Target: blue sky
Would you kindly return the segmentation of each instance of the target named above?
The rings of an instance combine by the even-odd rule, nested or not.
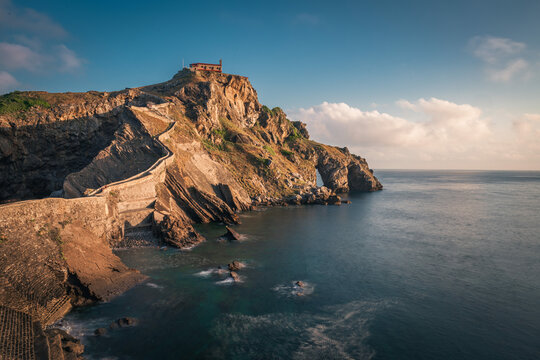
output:
[[[425,132],[431,143],[441,142],[441,132],[433,130],[434,124],[456,124],[455,116],[469,119],[462,124],[464,128],[482,122],[491,128],[483,142],[499,140],[489,151],[493,156],[496,146],[502,147],[506,128],[531,134],[540,129],[535,118],[540,112],[540,46],[540,1],[420,1],[285,1],[263,2],[208,1],[204,3],[181,1],[15,1],[0,0],[0,91],[35,89],[55,92],[64,91],[115,90],[159,82],[170,78],[181,66],[182,62],[216,62],[222,57],[226,72],[249,76],[263,104],[283,107],[293,116],[309,123],[308,113],[315,112],[314,134],[320,139],[342,146],[346,139],[352,148],[374,158],[380,167],[402,167],[489,168],[493,166],[486,153],[471,162],[462,157],[480,149],[465,149],[459,161],[449,162],[437,155],[418,163],[388,161],[403,150],[403,141],[376,144],[368,148],[364,137],[344,139],[334,133],[345,130],[342,118],[334,125],[327,111],[338,108],[323,104],[345,104],[353,109],[349,126],[355,129],[380,120],[383,128],[390,127],[390,133],[379,133],[378,137],[403,136],[411,141],[411,133]],[[519,168],[540,168],[540,159],[532,159],[533,149],[526,153],[515,154],[502,168],[509,168],[515,157],[521,158]],[[451,111],[465,111],[465,104],[481,111],[443,117]],[[443,128],[444,137],[458,140],[462,133]],[[453,109],[432,108],[444,104],[430,99],[447,101]],[[525,143],[518,139],[511,145],[517,148]],[[428,125],[429,129],[414,128],[418,123]],[[401,120],[392,122],[382,115],[387,115]]]

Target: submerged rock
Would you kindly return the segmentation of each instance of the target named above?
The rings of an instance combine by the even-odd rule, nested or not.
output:
[[[94,335],[98,336],[102,336],[106,334],[107,332],[108,331],[104,328],[97,328],[99,329],[94,330]]]
[[[125,327],[129,327],[137,325],[138,321],[136,318],[130,317],[124,317],[112,322],[109,326],[109,328],[113,329]]]
[[[231,278],[236,282],[238,282],[240,280],[239,276],[235,271],[231,271],[230,274]]]
[[[235,259],[232,263],[228,264],[228,267],[229,271],[237,271],[244,267],[245,265],[240,262],[236,260]]]

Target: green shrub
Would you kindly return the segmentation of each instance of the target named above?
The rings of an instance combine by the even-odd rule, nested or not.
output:
[[[212,133],[218,137],[219,137],[224,140],[228,139],[227,138],[227,130],[225,129],[214,129],[213,128]]]
[[[286,138],[286,141],[290,142],[294,141],[303,137],[300,133],[295,127],[291,125],[291,131],[290,135]]]
[[[262,111],[270,115],[271,116],[278,116],[279,113],[283,112],[281,108],[279,107],[275,107],[272,109],[271,109],[265,105],[262,106]]]
[[[280,151],[282,155],[283,154],[285,156],[290,156],[294,154],[293,152],[285,149],[281,149]]]
[[[48,102],[42,99],[38,98],[30,97],[21,93],[21,92],[16,91],[14,92],[0,96],[0,114],[6,114],[19,112],[23,112],[31,108],[31,107],[38,106],[46,108],[50,108],[51,106]]]

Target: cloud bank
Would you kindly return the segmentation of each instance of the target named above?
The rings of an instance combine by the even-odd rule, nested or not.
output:
[[[400,100],[395,103],[407,116],[397,116],[375,110],[364,111],[344,103],[324,103],[306,109],[302,108],[288,112],[291,118],[307,123],[311,137],[315,140],[340,146],[347,146],[355,152],[368,158],[372,166],[383,168],[438,168],[475,169],[528,169],[532,168],[540,169],[540,152],[535,153],[540,135],[540,115],[528,114],[518,118],[506,128],[497,127],[479,108],[469,104],[457,104],[450,101],[435,98],[425,99],[421,98],[415,101]]]

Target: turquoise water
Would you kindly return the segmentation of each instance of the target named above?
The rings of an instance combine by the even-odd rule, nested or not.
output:
[[[539,359],[540,353],[540,172],[376,171],[386,190],[381,192],[349,195],[351,205],[273,208],[241,215],[242,224],[235,228],[246,237],[239,243],[218,243],[215,239],[225,231],[221,224],[200,227],[209,240],[191,251],[136,249],[118,252],[125,262],[150,276],[150,280],[108,303],[77,310],[67,317],[65,323],[75,334],[83,337],[89,359],[365,359]],[[236,258],[248,266],[239,271],[243,282],[233,285],[211,270]],[[139,326],[114,330],[99,338],[92,335],[93,330],[123,316],[133,316],[139,319]],[[293,284],[297,279],[307,283],[305,296],[295,296]]]

